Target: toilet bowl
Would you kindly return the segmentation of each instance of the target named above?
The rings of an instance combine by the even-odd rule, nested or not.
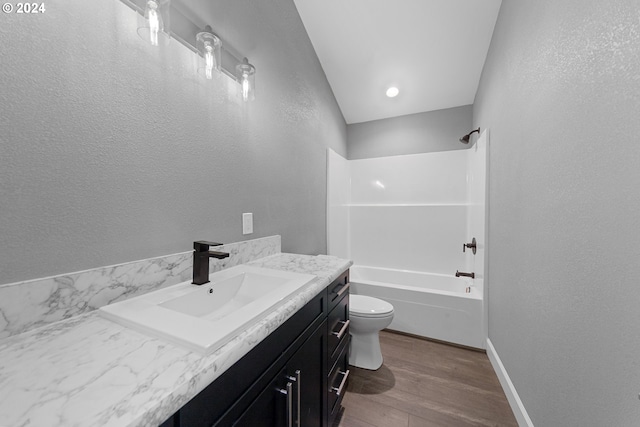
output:
[[[394,307],[389,303],[379,299],[367,296],[350,294],[349,306],[350,332],[351,336],[349,364],[358,367],[371,370],[377,370],[382,365],[383,359],[380,347],[379,338],[379,331],[387,327],[392,321],[394,313]]]

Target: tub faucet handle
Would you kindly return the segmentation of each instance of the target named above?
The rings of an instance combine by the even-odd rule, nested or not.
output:
[[[475,255],[476,254],[477,246],[475,237],[474,236],[471,243],[467,243],[463,244],[463,252],[466,252],[466,248],[468,248],[472,249],[472,253]]]

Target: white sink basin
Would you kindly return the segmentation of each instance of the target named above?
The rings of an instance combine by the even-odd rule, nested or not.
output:
[[[259,321],[267,314],[285,303],[289,297],[301,290],[313,280],[316,276],[241,265],[209,275],[210,283],[198,286],[188,281],[137,297],[100,308],[99,314],[117,323],[205,354],[210,354],[234,338],[238,333]]]

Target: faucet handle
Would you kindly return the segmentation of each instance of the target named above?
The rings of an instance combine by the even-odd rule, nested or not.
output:
[[[474,236],[471,243],[464,243],[463,246],[463,252],[466,252],[466,248],[471,248],[474,255],[476,254],[476,251],[477,245],[475,237]]]
[[[206,252],[208,251],[210,246],[221,246],[222,244],[223,243],[219,243],[207,241],[194,241],[193,246],[195,251],[200,252]]]

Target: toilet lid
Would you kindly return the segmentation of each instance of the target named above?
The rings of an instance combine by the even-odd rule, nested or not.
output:
[[[365,317],[373,317],[382,316],[393,313],[393,306],[388,302],[368,296],[350,294],[349,309],[350,315]]]

